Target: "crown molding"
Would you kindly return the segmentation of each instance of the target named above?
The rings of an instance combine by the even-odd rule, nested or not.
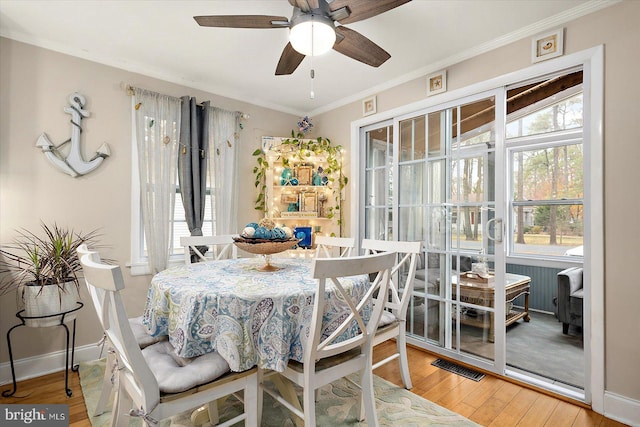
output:
[[[256,98],[254,93],[250,95],[222,87],[209,85],[200,82],[190,81],[179,75],[152,68],[146,65],[88,52],[84,50],[71,48],[63,44],[0,28],[0,36],[46,49],[131,72],[177,84],[235,100],[284,113],[298,116],[307,115],[316,115],[330,111],[402,84],[425,76],[463,61],[565,23],[621,2],[624,0],[590,0],[576,7],[495,39],[428,65],[396,78],[353,95],[325,105],[311,111],[303,111],[266,100]]]
[[[219,86],[213,86],[186,79],[182,76],[169,73],[141,64],[88,52],[84,50],[71,48],[63,44],[35,37],[21,33],[9,31],[5,28],[0,28],[0,37],[4,37],[9,39],[52,51],[130,72],[199,90],[238,101],[245,102],[249,104],[293,115],[303,115],[303,112],[275,103],[257,98]]]
[[[621,2],[624,0],[591,0],[576,7],[505,35],[461,52],[384,83],[361,92],[326,105],[304,114],[315,116],[361,100],[367,97],[422,77],[493,50],[558,26]]]

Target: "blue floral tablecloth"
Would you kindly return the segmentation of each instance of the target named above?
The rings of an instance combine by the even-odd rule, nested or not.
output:
[[[152,336],[167,335],[179,356],[189,358],[217,350],[228,362],[233,371],[244,371],[256,365],[280,372],[284,370],[290,358],[301,362],[312,313],[316,287],[316,282],[311,275],[312,261],[300,259],[278,259],[273,263],[282,269],[274,272],[261,272],[256,269],[265,264],[262,258],[243,258],[234,260],[226,260],[193,264],[168,269],[155,275],[149,288],[143,322]],[[323,326],[328,335],[348,312],[347,305],[337,292],[332,284],[328,284]],[[360,300],[370,286],[367,275],[347,278],[343,282],[356,300]],[[354,321],[353,330],[345,335],[346,340],[357,328]],[[368,313],[362,313],[368,319]]]

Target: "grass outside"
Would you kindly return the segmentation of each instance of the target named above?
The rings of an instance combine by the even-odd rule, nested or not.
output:
[[[556,244],[553,246],[561,246],[574,247],[582,245],[584,240],[583,236],[558,235],[556,238]],[[547,234],[533,234],[528,233],[524,234],[525,244],[536,245],[550,245],[550,236]],[[466,240],[464,234],[460,234],[460,240]],[[479,237],[478,241],[482,239]]]
[[[577,236],[565,235],[561,236],[557,235],[556,238],[556,245],[573,247],[583,245],[584,236]],[[546,234],[524,234],[525,244],[548,245],[550,242],[550,236]]]

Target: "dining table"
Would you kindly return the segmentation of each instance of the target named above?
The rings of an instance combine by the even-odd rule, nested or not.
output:
[[[257,366],[283,373],[289,360],[302,362],[316,295],[317,280],[312,277],[312,259],[284,258],[276,260],[279,270],[267,272],[258,270],[265,263],[261,257],[210,261],[173,267],[156,274],[150,282],[143,320],[149,334],[153,336],[167,335],[178,356],[189,359],[215,350],[227,361],[232,371],[240,372]],[[330,334],[350,311],[347,304],[331,282],[327,284],[323,320],[323,333]],[[360,300],[370,287],[368,274],[344,278],[343,285],[351,297]],[[348,339],[359,331],[355,321],[351,328],[343,333],[342,339]],[[367,319],[372,311],[370,306],[364,309],[363,316]]]

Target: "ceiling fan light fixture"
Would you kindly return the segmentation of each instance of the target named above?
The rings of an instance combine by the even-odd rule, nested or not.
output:
[[[336,39],[336,35],[333,22],[330,18],[319,15],[308,14],[300,16],[300,19],[295,22],[290,31],[290,41],[293,48],[298,52],[307,56],[317,56],[327,52],[332,49]]]

